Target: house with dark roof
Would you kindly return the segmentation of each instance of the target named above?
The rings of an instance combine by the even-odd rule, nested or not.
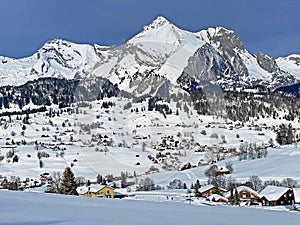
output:
[[[259,193],[261,200],[263,206],[269,206],[288,205],[293,205],[295,201],[293,189],[286,187],[281,187],[269,185],[269,186],[266,187]]]

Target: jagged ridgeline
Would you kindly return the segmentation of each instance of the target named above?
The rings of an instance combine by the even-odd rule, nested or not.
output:
[[[234,120],[246,121],[250,118],[267,117],[284,117],[291,121],[299,117],[300,77],[300,55],[293,55],[275,59],[262,53],[254,54],[249,53],[236,33],[221,27],[211,28],[197,32],[191,32],[180,29],[163,17],[159,17],[150,24],[144,27],[142,31],[119,46],[82,45],[56,39],[48,42],[32,56],[22,59],[13,59],[0,56],[0,109],[3,115],[16,109],[21,113],[31,105],[38,106],[30,108],[45,110],[46,106],[57,105],[62,108],[77,102],[98,100],[107,97],[125,97],[132,100],[132,103],[143,101],[148,101],[148,110],[156,110],[166,115],[172,113],[172,104],[178,106],[188,104],[200,114],[209,115],[216,115]]]

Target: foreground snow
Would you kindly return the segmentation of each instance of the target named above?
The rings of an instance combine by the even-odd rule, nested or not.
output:
[[[241,225],[250,225],[254,224],[259,225],[267,225],[265,224],[279,225],[283,224],[288,225],[298,225],[300,220],[300,214],[296,212],[282,212],[247,208],[237,207],[225,207],[197,206],[174,202],[163,202],[165,203],[140,201],[120,200],[99,199],[46,194],[18,192],[0,191],[1,205],[0,203],[1,219],[0,224],[29,224],[33,225],[40,224],[57,224],[61,225],[66,224],[98,224],[113,225],[117,224],[140,225],[148,225],[170,224],[174,225],[191,224],[220,225],[220,224]]]

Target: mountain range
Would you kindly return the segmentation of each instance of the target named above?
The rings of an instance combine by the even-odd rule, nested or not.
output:
[[[218,86],[225,90],[252,90],[266,92],[280,91],[299,95],[300,71],[300,55],[296,54],[275,59],[262,53],[254,55],[247,51],[239,37],[235,32],[221,27],[211,28],[197,32],[191,32],[180,29],[163,17],[160,16],[151,23],[143,27],[142,31],[129,40],[124,40],[122,46],[103,46],[72,43],[68,41],[57,39],[49,41],[42,46],[37,52],[27,58],[15,59],[0,56],[0,83],[1,87],[10,86],[20,86],[46,78],[73,80],[80,80],[87,84],[89,80],[96,81],[100,79],[108,82],[119,90],[138,97],[148,95],[165,95],[179,88],[191,93],[212,86]]]

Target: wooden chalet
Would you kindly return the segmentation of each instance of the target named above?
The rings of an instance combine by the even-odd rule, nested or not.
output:
[[[250,205],[254,203],[259,202],[260,200],[259,194],[254,190],[251,188],[247,186],[240,186],[238,187],[237,188],[238,196],[241,204],[246,205]],[[225,195],[226,198],[230,201],[231,196],[231,192],[227,192]],[[235,194],[234,192],[233,194]]]
[[[199,189],[200,194],[201,192],[202,197],[206,197],[207,198],[211,196],[217,192],[222,196],[224,195],[224,193],[228,190],[218,187],[218,188],[213,185],[206,185],[208,186],[204,186]]]
[[[294,196],[293,190],[292,189],[287,187],[283,187],[273,186],[270,185],[268,186],[260,192],[261,201],[263,206],[269,206],[288,205],[293,205],[295,201]]]

